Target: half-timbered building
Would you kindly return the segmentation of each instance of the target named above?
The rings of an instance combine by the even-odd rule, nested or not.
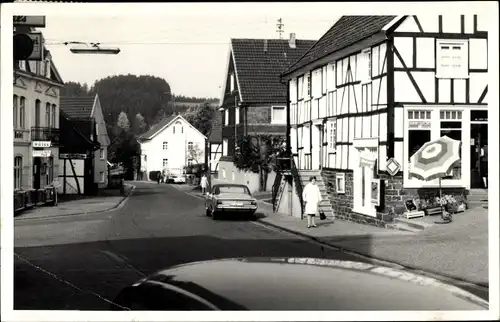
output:
[[[316,41],[297,39],[292,33],[290,39],[231,39],[220,102],[221,120],[221,145],[215,145],[219,142],[211,141],[212,155],[215,164],[211,167],[218,170],[218,179],[222,181],[246,184],[251,191],[259,191],[259,175],[249,171],[245,172],[238,169],[233,162],[236,146],[240,137],[247,135],[256,136],[262,134],[284,136],[287,128],[286,121],[287,87],[280,80],[281,73],[291,64],[300,58]],[[272,172],[268,177],[267,187],[271,187],[275,176]],[[215,133],[219,133],[218,127]],[[212,139],[216,140],[215,134]]]
[[[288,103],[290,144],[294,167],[299,171],[296,180],[289,179],[288,183],[297,192],[301,192],[301,178],[314,174],[321,178],[319,184],[324,193],[328,195],[336,217],[361,222],[383,225],[392,218],[392,209],[397,213],[403,212],[405,199],[425,195],[435,195],[439,180],[425,182],[411,177],[408,173],[410,156],[424,143],[446,135],[462,142],[461,163],[441,182],[447,193],[465,196],[468,189],[481,187],[481,174],[477,162],[482,145],[487,144],[487,70],[487,22],[476,15],[462,15],[408,16],[342,16],[306,54],[282,74],[282,80],[288,83],[289,95]],[[299,193],[279,200],[290,200],[277,207],[289,207],[293,215],[300,216]]]

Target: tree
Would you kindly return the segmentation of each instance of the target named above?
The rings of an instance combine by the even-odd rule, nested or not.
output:
[[[130,123],[129,121],[126,113],[122,111],[119,115],[118,117],[117,124],[118,128],[122,130],[127,131],[130,129]]]
[[[277,159],[286,153],[285,137],[281,136],[275,136],[262,134],[251,136],[249,135],[241,137],[235,150],[234,163],[238,169],[245,171],[250,171],[259,174],[260,191],[267,191],[267,180],[269,172],[273,171],[277,171]]]
[[[188,149],[187,157],[192,160],[197,164],[199,164],[203,162],[204,150],[200,148],[198,143],[197,143],[192,146],[192,147]]]
[[[143,133],[147,130],[147,125],[143,116],[139,113],[137,113],[134,120],[133,125],[133,132],[134,134],[139,135]]]
[[[69,81],[71,82],[66,82],[64,86],[61,90],[60,96],[69,97],[79,97],[88,96],[89,94],[89,89],[87,84],[82,84],[75,82],[73,82]]]
[[[213,118],[215,117],[216,110],[216,106],[207,102],[204,103],[197,106],[191,107],[182,115],[185,119],[203,134],[208,137],[211,130]]]

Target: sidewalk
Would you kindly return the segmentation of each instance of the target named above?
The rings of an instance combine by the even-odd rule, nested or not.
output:
[[[316,218],[317,228],[307,228],[307,219],[296,218],[284,213],[273,213],[272,205],[263,201],[267,197],[254,194],[259,201],[258,222],[300,235],[340,249],[411,268],[487,286],[488,282],[488,210],[483,208],[477,208],[455,215],[453,223],[442,225],[434,225],[416,233],[359,224],[341,220],[320,220]],[[201,191],[194,186],[178,185],[178,189],[195,196],[202,198]],[[425,218],[425,221],[439,221],[439,217]]]
[[[129,184],[125,184],[125,195],[119,195],[119,189],[117,189],[108,195],[104,196],[89,197],[61,202],[56,206],[44,206],[27,210],[14,218],[15,221],[22,220],[46,218],[59,217],[74,215],[102,212],[112,210],[120,206],[131,193],[134,190],[135,186]]]

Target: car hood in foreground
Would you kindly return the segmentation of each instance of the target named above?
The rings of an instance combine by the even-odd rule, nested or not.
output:
[[[168,310],[171,300],[163,300],[160,294],[174,289],[187,294],[203,304],[204,309],[197,306],[182,308],[187,310],[208,309],[231,310],[414,310],[488,310],[488,303],[476,296],[456,287],[441,282],[435,279],[391,268],[364,263],[334,260],[299,258],[256,258],[252,259],[227,259],[193,263],[177,266],[157,273],[124,290],[117,299],[125,306],[133,300],[134,296],[139,298],[149,310]],[[152,308],[147,301],[155,302]]]

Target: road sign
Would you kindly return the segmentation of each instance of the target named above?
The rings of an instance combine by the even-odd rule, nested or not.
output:
[[[387,172],[392,176],[396,175],[400,170],[401,168],[400,164],[393,158],[392,158],[388,160],[386,166]]]
[[[42,28],[46,26],[45,17],[46,16],[14,16],[13,19],[13,26],[17,26],[41,27]]]

